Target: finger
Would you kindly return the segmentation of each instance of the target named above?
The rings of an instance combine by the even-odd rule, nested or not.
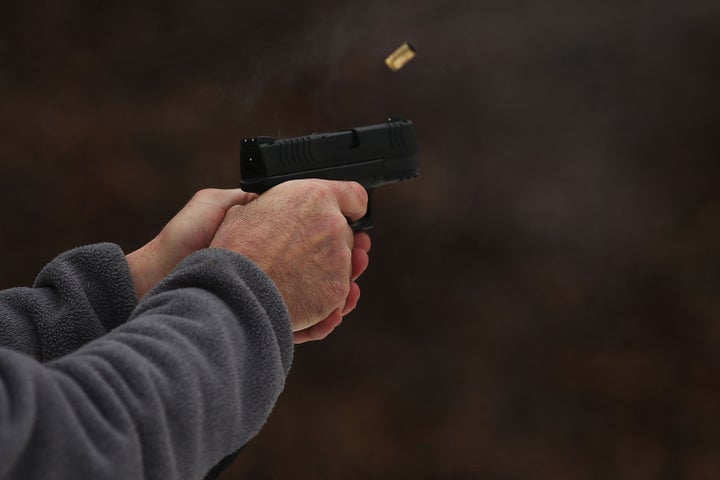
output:
[[[360,248],[369,253],[371,246],[371,240],[369,235],[365,232],[356,232],[355,235],[354,244],[355,248]]]
[[[367,251],[357,247],[352,250],[351,264],[352,262],[351,279],[353,281],[360,277],[367,268],[369,264],[369,257]]]
[[[357,283],[353,282],[350,289],[346,302],[345,306],[342,312],[342,316],[347,315],[355,309],[359,300],[360,296],[360,289]]]
[[[214,209],[218,209],[224,212],[233,206],[238,205],[244,205],[251,202],[257,198],[257,194],[246,192],[240,189],[226,189],[228,190],[208,188],[198,191],[191,199],[184,209],[204,215],[206,214],[206,209],[209,205]]]
[[[314,341],[321,340],[327,337],[342,321],[342,315],[339,309],[336,310],[325,319],[318,323],[312,326],[294,333],[294,343],[299,344]]]
[[[255,200],[258,196],[256,193],[246,192],[239,188],[237,189],[215,190],[216,194],[216,201],[218,205],[225,209],[228,209],[233,206],[238,205],[245,205]]]
[[[339,181],[327,181],[328,185],[332,188],[341,211],[343,215],[352,221],[356,221],[362,218],[367,213],[368,195],[364,187],[357,182]]]
[[[236,189],[233,193],[233,200],[232,205],[245,205],[257,199],[259,194],[250,192],[246,192],[240,189]]]

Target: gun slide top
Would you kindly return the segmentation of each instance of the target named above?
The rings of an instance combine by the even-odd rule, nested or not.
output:
[[[241,189],[250,192],[261,193],[285,181],[304,178],[357,181],[370,191],[376,187],[412,178],[418,175],[414,129],[411,121],[390,119],[385,123],[326,133],[283,139],[262,136],[243,139],[241,143]]]

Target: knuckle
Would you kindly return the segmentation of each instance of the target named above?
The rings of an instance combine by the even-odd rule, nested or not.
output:
[[[316,180],[313,180],[311,183],[312,188],[310,189],[313,195],[314,199],[319,202],[326,202],[334,197],[333,191],[328,183]]]
[[[327,223],[326,227],[333,237],[339,237],[344,240],[347,234],[347,230],[350,228],[345,217],[341,213],[333,211],[329,213],[326,221]]]
[[[344,300],[348,295],[350,291],[350,283],[348,278],[338,275],[337,275],[328,283],[328,294],[332,297],[334,302],[338,303]]]
[[[305,179],[303,180],[294,180],[286,182],[275,187],[280,192],[292,199],[296,202],[300,202],[308,204],[318,204],[326,202],[332,198],[332,191],[326,183],[315,179]]]

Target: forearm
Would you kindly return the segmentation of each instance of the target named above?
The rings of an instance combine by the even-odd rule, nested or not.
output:
[[[73,351],[126,321],[137,304],[133,282],[123,252],[116,244],[98,244],[79,248],[63,253],[48,264],[39,274],[33,288],[15,288],[0,292],[0,346],[30,355],[41,361],[53,359]]]
[[[141,302],[130,321],[73,353],[44,365],[10,351],[0,351],[0,379],[6,388],[0,391],[0,479],[9,475],[25,478],[62,478],[63,466],[73,466],[72,478],[199,478],[219,460],[248,441],[262,426],[283,386],[292,356],[292,334],[285,307],[274,285],[250,261],[224,250],[205,250],[189,258]]]

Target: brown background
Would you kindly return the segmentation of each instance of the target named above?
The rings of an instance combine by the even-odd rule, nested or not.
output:
[[[288,383],[271,420],[222,478],[665,479],[708,479],[720,476],[720,93],[720,4],[715,0],[402,1],[209,2],[187,0],[170,2],[7,2],[0,9],[0,288],[27,284],[55,254],[80,244],[113,240],[129,252],[151,238],[197,188],[237,186],[239,138],[261,134],[290,136],[381,122],[390,115],[414,120],[420,146],[421,178],[378,192],[371,267],[362,280],[361,306],[328,341],[299,347]],[[417,46],[418,57],[394,75],[383,64],[384,57],[408,39]]]

